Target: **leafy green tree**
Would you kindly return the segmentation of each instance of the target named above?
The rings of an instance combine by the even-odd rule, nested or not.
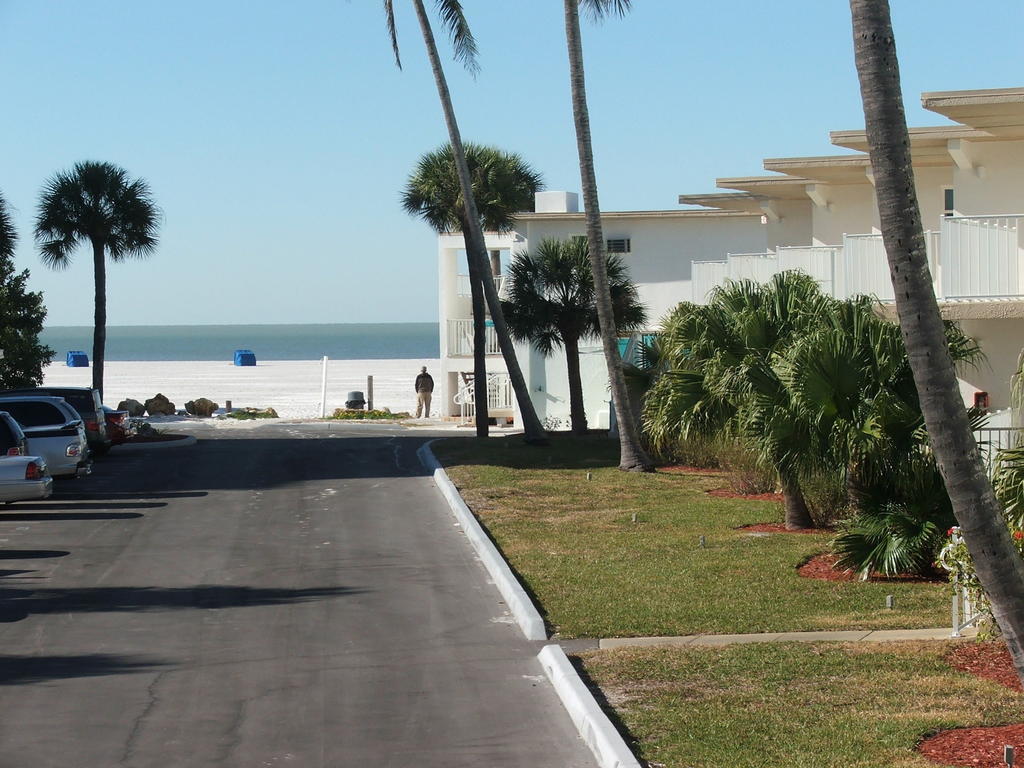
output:
[[[469,268],[474,326],[474,386],[477,393],[487,393],[485,354],[485,306],[484,281],[491,279],[491,268],[483,275],[479,274],[479,259],[469,258],[471,243],[468,233],[471,228],[465,217],[466,211],[454,156],[450,145],[446,145],[423,156],[408,181],[402,195],[402,206],[408,214],[422,217],[437,233],[461,231],[465,241]],[[481,225],[487,231],[509,231],[513,227],[516,213],[532,208],[535,194],[542,185],[541,176],[518,155],[492,147],[466,143],[464,149]],[[487,397],[476,397],[476,427],[478,436],[488,436]]]
[[[546,438],[515,353],[514,344],[507,327],[493,280],[483,278],[489,274],[488,260],[481,222],[472,190],[472,181],[454,109],[429,19],[422,0],[412,0],[427,51],[444,116],[466,211],[465,220],[468,224],[468,231],[464,232],[468,244],[467,257],[476,263],[475,274],[469,278],[482,281],[487,305],[490,311],[496,334],[523,421],[524,437],[527,443],[544,444]],[[456,60],[463,62],[472,73],[478,69],[476,43],[458,0],[436,0],[436,5],[444,26],[448,29],[454,49]],[[397,65],[401,68],[393,4],[393,0],[384,0],[385,17]]]
[[[43,381],[43,369],[53,356],[52,350],[39,342],[39,335],[42,330],[46,313],[41,293],[27,291],[28,269],[16,274],[13,261],[17,235],[5,200],[0,196],[0,352],[0,389],[40,386]]]
[[[541,242],[534,253],[518,253],[512,261],[509,272],[510,286],[505,311],[513,336],[530,343],[546,357],[558,347],[564,348],[567,360],[571,427],[574,434],[585,434],[587,430],[579,356],[579,341],[600,336],[593,279],[590,268],[588,243],[583,237],[566,240],[546,239]],[[616,326],[621,333],[641,329],[646,321],[646,311],[639,299],[636,285],[629,280],[626,266],[618,256],[607,259],[606,267]]]
[[[59,172],[46,182],[40,197],[35,233],[44,264],[57,270],[68,268],[75,249],[86,244],[92,249],[95,291],[94,336],[92,355],[92,386],[103,393],[107,310],[106,283],[106,259],[118,263],[131,258],[143,258],[151,255],[156,248],[159,213],[146,182],[140,179],[130,180],[126,171],[110,163],[86,161],[76,164],[70,172]]]
[[[631,405],[618,344],[619,333],[616,327],[608,274],[606,270],[607,252],[601,220],[587,101],[579,15],[579,6],[585,6],[597,20],[609,14],[623,15],[630,7],[630,0],[564,0],[565,28],[570,70],[571,94],[585,211],[587,239],[603,348],[611,389],[620,441],[620,469],[631,471],[653,471],[653,464],[643,447]]]
[[[1004,634],[1019,678],[1024,682],[1024,562],[1015,548],[971,430],[971,425],[959,393],[953,363],[945,349],[944,327],[932,285],[915,186],[890,9],[887,0],[850,0],[855,61],[860,85],[881,230],[895,291],[896,307],[932,448],[942,473],[962,535],[976,567],[978,577],[992,604],[994,618]]]

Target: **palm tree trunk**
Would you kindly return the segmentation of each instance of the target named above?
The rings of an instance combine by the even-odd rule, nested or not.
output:
[[[488,437],[489,431],[488,392],[486,364],[486,315],[482,281],[476,261],[468,257],[468,242],[467,245],[467,257],[471,294],[471,302],[473,319],[474,401],[475,424],[477,437]]]
[[[583,435],[587,433],[588,427],[583,396],[583,390],[580,369],[578,339],[563,331],[562,336],[567,362],[568,381],[570,401],[570,415],[572,434]]]
[[[102,401],[104,370],[106,327],[106,288],[105,265],[105,250],[103,242],[92,240],[94,267],[95,298],[94,315],[94,335],[92,355],[92,387],[98,390]]]
[[[897,58],[888,0],[850,0],[855,52],[883,238],[889,262],[899,320],[929,437],[958,521],[981,584],[991,602],[993,614],[1006,639],[1019,678],[1024,680],[1024,562],[1015,550],[975,442],[959,390],[929,272],[920,213],[916,197]]]
[[[798,481],[786,473],[780,473],[780,479],[782,487],[785,516],[785,527],[789,530],[795,530],[809,528],[813,528],[814,524]]]
[[[601,222],[587,105],[578,6],[579,0],[564,0],[566,36],[569,60],[573,110],[577,139],[590,259],[595,288],[595,300],[620,440],[620,469],[631,471],[653,471],[653,464],[641,444],[623,372],[606,267],[606,249]]]
[[[479,274],[486,275],[489,269],[488,256],[478,212],[473,196],[471,180],[464,150],[450,95],[423,0],[412,0],[426,47],[443,111],[464,200],[468,230],[464,232],[468,258],[476,260]],[[493,279],[483,282],[485,298],[523,421],[525,442],[544,445],[547,441],[516,356],[513,343],[504,318]]]

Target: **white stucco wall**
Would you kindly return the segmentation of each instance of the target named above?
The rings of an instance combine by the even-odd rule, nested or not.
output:
[[[812,204],[808,198],[801,200],[781,200],[773,202],[773,211],[778,215],[779,219],[775,220],[769,217],[767,222],[766,245],[767,249],[773,250],[780,246],[806,246],[812,242],[812,216],[811,212]]]
[[[842,244],[844,234],[865,234],[878,231],[878,216],[873,187],[868,183],[845,185],[829,185],[822,188],[829,206],[825,207],[816,205],[812,206],[812,244],[819,246],[833,246]]]
[[[956,168],[953,172],[956,211],[960,215],[1012,214],[1024,213],[1024,141],[1001,141],[997,142],[975,142],[970,144],[968,150],[972,160],[983,168],[980,177],[975,171]]]
[[[996,410],[1010,407],[1010,378],[1016,370],[1018,359],[1024,346],[1024,319],[980,319],[976,320],[961,320],[960,324],[965,333],[978,341],[988,359],[975,369],[966,369],[959,372],[961,391],[967,404],[973,404],[975,391],[987,391],[990,396],[990,408]]]

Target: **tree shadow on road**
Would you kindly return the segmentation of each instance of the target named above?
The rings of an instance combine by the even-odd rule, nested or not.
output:
[[[168,666],[166,662],[139,656],[125,656],[109,654],[85,654],[81,655],[49,656],[24,656],[0,655],[0,685],[21,685],[37,683],[60,679],[148,672]]]
[[[194,609],[215,609],[266,606],[298,603],[366,593],[366,589],[340,586],[293,589],[228,585],[200,585],[193,587],[93,587],[49,589],[39,589],[8,587],[0,588],[0,623],[18,621],[32,614],[43,614],[132,611],[137,612]]]
[[[0,522],[15,522],[97,520],[118,520],[135,519],[143,517],[142,513],[112,512],[107,513],[101,512],[25,512],[9,513],[0,509]]]

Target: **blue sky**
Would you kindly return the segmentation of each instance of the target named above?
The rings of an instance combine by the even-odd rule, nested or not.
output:
[[[153,0],[0,0],[0,72],[4,72],[4,116],[0,123],[0,191],[13,207],[21,239],[16,262],[31,269],[33,288],[44,291],[51,325],[92,323],[92,279],[88,253],[80,250],[71,269],[55,274],[40,264],[31,236],[38,191],[48,176],[83,159],[109,160],[148,180],[164,213],[160,247],[151,259],[115,265],[108,272],[110,325],[192,323],[296,323],[424,321],[437,319],[436,249],[432,232],[399,209],[398,194],[418,157],[447,139],[410,2],[397,0],[404,71],[394,67],[379,0],[237,0],[157,2]],[[715,177],[761,173],[762,157],[829,154],[828,131],[862,126],[846,2],[806,0],[701,3],[678,0],[635,0],[632,14],[585,29],[588,82],[602,209],[675,209],[677,194],[713,191]],[[518,152],[543,173],[549,189],[579,189],[559,0],[463,0],[481,51],[481,71],[474,80],[445,58],[464,138]],[[892,0],[909,120],[914,126],[944,122],[919,108],[920,91],[1015,86],[1024,82],[1024,53],[1018,39],[1024,12],[1019,0],[997,0],[965,6],[951,0]]]

